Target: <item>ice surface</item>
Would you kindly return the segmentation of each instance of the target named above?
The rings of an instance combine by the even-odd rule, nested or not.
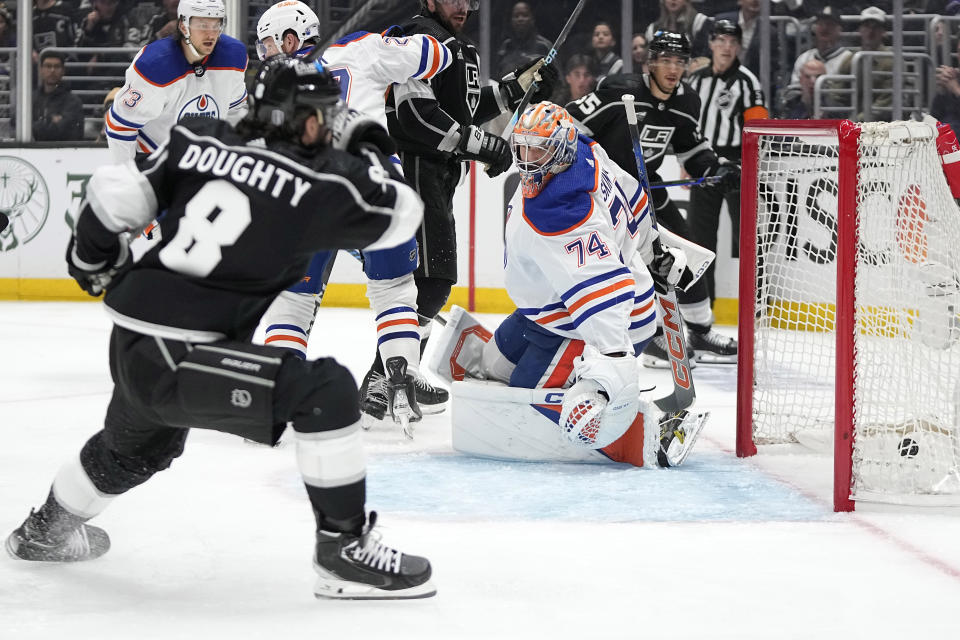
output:
[[[340,640],[359,638],[850,638],[958,637],[960,633],[960,518],[955,511],[860,506],[856,515],[832,514],[829,458],[788,446],[744,462],[733,455],[735,368],[699,366],[694,372],[701,407],[713,415],[688,462],[678,470],[649,470],[599,465],[521,464],[463,458],[451,450],[448,416],[427,416],[410,443],[395,429],[368,432],[369,505],[380,512],[385,543],[429,557],[434,565],[438,597],[410,602],[332,602],[313,599],[311,562],[312,520],[289,441],[272,450],[213,432],[194,432],[174,467],[115,501],[96,521],[110,532],[114,548],[100,560],[78,565],[36,565],[0,557],[0,639],[322,638]],[[100,427],[111,387],[107,365],[108,320],[98,303],[0,303],[0,534],[5,535],[43,500],[58,466]],[[360,378],[371,360],[374,333],[370,311],[323,309],[314,332],[311,355],[334,354]],[[666,373],[649,372],[651,380],[667,388]],[[481,315],[491,328],[499,318]]]

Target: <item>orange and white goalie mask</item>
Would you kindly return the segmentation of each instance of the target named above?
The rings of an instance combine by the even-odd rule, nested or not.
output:
[[[575,161],[578,137],[578,132],[569,113],[559,105],[545,101],[528,107],[519,119],[512,132],[511,143],[514,160],[521,176],[521,187],[524,198],[535,198],[545,187],[554,174],[562,173]]]

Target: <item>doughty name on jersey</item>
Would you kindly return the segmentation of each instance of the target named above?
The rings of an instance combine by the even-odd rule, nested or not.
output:
[[[302,198],[311,187],[311,183],[292,173],[271,163],[229,150],[211,146],[205,147],[198,144],[189,144],[178,164],[178,168],[184,170],[193,170],[199,173],[208,173],[215,176],[229,179],[236,183],[257,188],[260,192],[267,193],[274,198],[281,198],[285,188],[292,180],[293,193],[289,197],[290,205],[296,207]]]

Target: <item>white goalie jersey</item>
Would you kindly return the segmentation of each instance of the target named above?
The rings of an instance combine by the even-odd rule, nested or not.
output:
[[[170,129],[186,116],[195,116],[226,120],[234,125],[247,113],[246,92],[244,77],[248,59],[246,47],[238,40],[222,34],[211,54],[195,67],[187,61],[179,42],[170,37],[158,40],[142,48],[126,71],[124,85],[105,116],[105,129],[108,143],[117,164],[133,158],[137,152],[150,153],[169,140]]]
[[[648,199],[638,182],[613,162],[599,144],[581,135],[578,144],[576,161],[566,171],[554,176],[538,196],[528,199],[518,190],[509,206],[506,227],[505,272],[506,288],[519,312],[545,330],[570,338],[582,340],[605,353],[621,351],[633,352],[634,346],[654,335],[656,314],[653,281],[645,264],[653,258],[652,243],[659,233],[652,227]]]
[[[449,50],[435,38],[421,34],[402,37],[392,37],[370,32],[357,32],[346,36],[327,48],[320,61],[325,69],[339,81],[343,100],[352,108],[374,118],[386,129],[387,125],[385,110],[386,92],[392,84],[406,82],[410,80],[428,80],[452,64],[452,56]]]

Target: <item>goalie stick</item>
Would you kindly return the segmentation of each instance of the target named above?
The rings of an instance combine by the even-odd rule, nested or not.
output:
[[[696,399],[695,390],[690,368],[682,320],[680,316],[675,292],[671,287],[666,294],[656,294],[663,314],[662,320],[671,366],[674,392],[653,402],[662,410],[668,412],[676,412],[690,407]],[[634,105],[635,97],[631,94],[624,94],[622,98],[627,117],[640,184],[646,193],[651,221],[656,228],[656,220],[651,190],[641,147],[637,116]]]
[[[544,66],[551,64],[554,62],[558,54],[558,48],[562,46],[566,39],[575,22],[585,6],[586,0],[580,0],[574,9],[553,45],[544,59]],[[538,83],[534,80],[527,89],[518,106],[514,112],[509,123],[500,136],[509,141],[508,137],[517,123],[520,116],[529,104],[533,94],[537,90]]]

